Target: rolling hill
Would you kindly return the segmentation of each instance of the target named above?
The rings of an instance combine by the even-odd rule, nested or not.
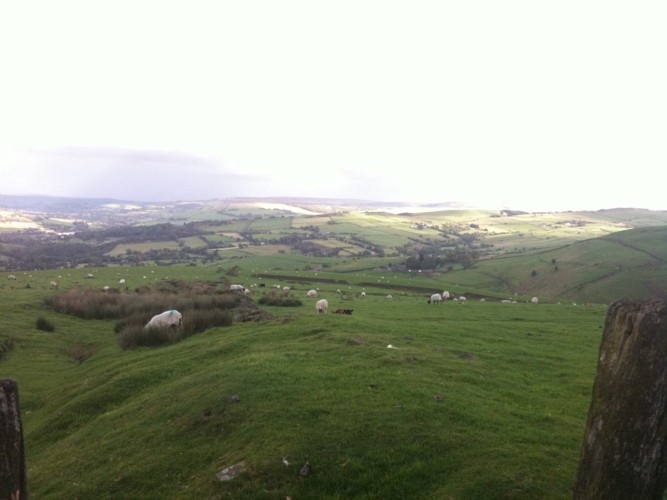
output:
[[[3,208],[5,228],[0,234],[0,371],[20,384],[30,496],[42,498],[378,498],[570,498],[580,451],[607,303],[622,297],[666,298],[667,222],[666,213],[623,209],[602,212],[530,213],[449,208],[430,211],[331,209],[304,203],[253,200],[251,204],[194,204],[183,210],[105,206],[114,217],[64,211],[56,213]],[[154,306],[160,296],[159,312],[198,289],[209,298],[225,297],[231,283],[245,283],[263,318],[234,320],[232,325],[210,327],[169,344],[121,342],[120,326],[130,313],[118,304]],[[330,301],[330,310],[353,309],[355,314],[316,314],[306,291],[313,288]],[[424,298],[445,288],[470,300],[431,305]],[[96,314],[77,316],[51,306],[61,298],[87,314],[95,303]],[[192,309],[202,311],[206,302],[192,294]],[[262,299],[294,299],[289,307]],[[189,312],[184,322],[197,324],[197,313]],[[29,225],[18,231],[11,221]],[[517,304],[500,303],[510,296]]]
[[[0,196],[0,268],[9,271],[88,266],[206,263],[256,256],[280,258],[295,253],[311,260],[309,267],[326,267],[347,272],[390,267],[395,272],[425,272],[467,292],[496,296],[535,295],[552,300],[606,302],[625,296],[644,298],[665,296],[664,239],[667,212],[623,208],[590,212],[533,213],[456,208],[445,205],[411,206],[347,200],[288,198],[243,198],[182,203],[141,203],[124,201]]]

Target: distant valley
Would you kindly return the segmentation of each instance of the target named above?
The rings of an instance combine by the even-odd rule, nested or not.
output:
[[[79,267],[198,264],[208,265],[239,258],[307,259],[309,267],[345,272],[361,269],[388,269],[400,272],[428,273],[482,294],[541,294],[557,299],[597,301],[605,302],[625,293],[638,297],[667,297],[666,212],[627,208],[589,212],[560,212],[530,213],[517,211],[472,209],[451,204],[423,205],[312,198],[239,198],[193,202],[149,203],[103,199],[78,199],[36,196],[0,196],[0,269],[7,272]]]

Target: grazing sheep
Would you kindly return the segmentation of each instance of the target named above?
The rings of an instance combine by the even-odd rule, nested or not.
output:
[[[152,317],[150,321],[145,325],[145,328],[157,328],[172,327],[174,328],[182,326],[182,317],[181,313],[175,310],[169,310]]]
[[[316,302],[316,303],[315,307],[318,314],[324,313],[327,311],[328,307],[328,301],[325,299],[321,299]]]
[[[108,292],[110,289],[111,288],[107,285],[106,284],[103,288],[103,291]]]
[[[317,290],[313,289],[312,289],[307,292],[307,297],[316,297],[318,293],[317,294]]]
[[[532,297],[531,300],[531,302],[535,304],[539,303],[539,299],[536,297]]]
[[[10,280],[15,280],[17,279],[15,275],[9,275],[8,278]]]
[[[88,273],[86,277],[86,278],[90,279],[94,278],[94,275],[92,273]]]
[[[429,304],[434,303],[439,303],[443,301],[443,298],[441,294],[437,293],[432,295],[431,296],[428,300],[428,302]]]
[[[362,291],[360,295],[362,298],[366,296],[366,292],[364,291]]]
[[[58,287],[58,285],[56,281],[51,281],[50,284],[50,288],[55,289],[59,288]]]
[[[232,291],[239,291],[243,292],[245,289],[246,288],[242,285],[238,284],[231,284],[229,290]]]
[[[335,314],[339,314],[352,315],[353,309],[345,309],[339,308],[334,311]]]
[[[450,299],[451,297],[450,292],[448,291],[443,291],[442,293],[442,297],[445,301]]]
[[[385,299],[389,300],[393,299],[393,297],[390,293],[389,295],[386,295]]]
[[[464,296],[460,296],[459,299],[460,302],[464,302],[468,299]]]
[[[119,282],[120,285],[125,285],[126,283],[125,279],[120,279]]]

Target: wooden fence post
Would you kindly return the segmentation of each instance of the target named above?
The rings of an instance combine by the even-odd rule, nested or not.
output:
[[[662,301],[638,301],[625,299],[612,304],[608,311],[601,344],[596,375],[574,490],[575,500],[592,499],[661,499],[667,483],[666,469],[667,401],[667,304]]]
[[[24,500],[28,498],[23,436],[23,432],[19,408],[18,383],[12,379],[0,379],[0,500]]]

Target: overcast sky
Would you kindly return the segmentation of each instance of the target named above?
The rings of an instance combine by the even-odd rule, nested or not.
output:
[[[317,196],[424,202],[462,201],[490,208],[500,206],[526,210],[592,209],[628,206],[667,210],[667,1],[499,1],[231,0],[2,2],[0,11],[0,194],[34,193],[67,196],[108,197],[141,201],[195,200],[239,196]]]

